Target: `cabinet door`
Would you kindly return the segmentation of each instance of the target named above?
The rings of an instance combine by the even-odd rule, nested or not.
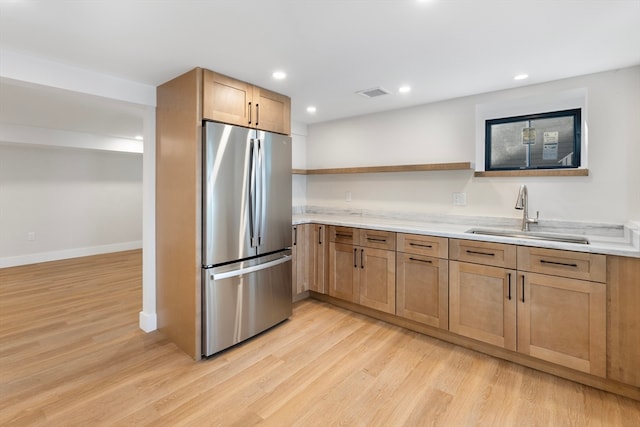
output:
[[[309,245],[312,226],[311,224],[301,224],[293,227],[292,262],[292,284],[294,297],[310,289],[310,269],[313,258],[310,257]]]
[[[516,347],[516,309],[515,270],[507,270],[501,268],[453,261],[449,262],[450,273],[449,293],[450,309],[450,331],[474,339],[515,351]]]
[[[256,119],[251,117],[250,104],[252,102],[253,90],[253,86],[249,84],[208,70],[204,70],[203,86],[203,118],[241,126],[252,126],[252,121]]]
[[[606,375],[606,284],[533,273],[525,273],[518,276],[518,351],[537,358],[602,377]]]
[[[357,258],[358,254],[358,250],[355,246],[331,242],[329,252],[329,295],[338,298],[358,303],[359,301],[359,277],[360,271]]]
[[[396,315],[422,323],[447,330],[449,326],[448,264],[447,260],[419,255],[403,253],[397,253],[397,305]]]
[[[357,248],[357,261],[360,266],[359,301],[360,304],[371,308],[395,315],[396,303],[395,297],[396,293],[396,255],[394,251],[389,251],[380,249],[366,248]]]
[[[291,102],[289,97],[258,87],[254,87],[253,92],[253,101],[255,105],[255,127],[264,130],[288,135],[290,132],[290,116]]]
[[[607,339],[607,377],[614,380],[640,387],[640,258],[636,258],[613,256],[607,256],[607,290],[608,294]]]
[[[320,224],[313,224],[310,235],[310,245],[311,253],[310,257],[311,263],[310,290],[323,294],[327,294],[327,278],[329,241],[328,236],[328,227]]]

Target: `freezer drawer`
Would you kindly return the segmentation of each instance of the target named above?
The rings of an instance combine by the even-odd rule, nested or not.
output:
[[[209,356],[255,335],[273,326],[290,317],[292,310],[291,276],[292,272],[290,250],[276,254],[217,268],[203,269],[203,355]]]

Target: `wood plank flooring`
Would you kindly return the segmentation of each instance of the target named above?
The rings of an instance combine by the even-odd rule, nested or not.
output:
[[[125,252],[0,270],[0,426],[253,426],[640,426],[640,403],[487,356],[311,299],[296,303],[291,319],[266,333],[208,360],[194,362],[157,332],[146,334],[138,329],[138,314],[141,308],[141,251]]]

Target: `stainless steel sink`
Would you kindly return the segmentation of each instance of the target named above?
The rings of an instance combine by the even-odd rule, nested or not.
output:
[[[467,230],[466,233],[494,236],[536,240],[552,241],[559,242],[581,244],[589,244],[589,240],[585,237],[550,233],[528,232],[509,230],[500,230],[490,229],[472,228],[474,229]]]

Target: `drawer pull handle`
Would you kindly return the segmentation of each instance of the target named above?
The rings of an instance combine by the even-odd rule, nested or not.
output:
[[[467,253],[472,254],[480,255],[491,256],[495,256],[495,254],[493,253],[482,252],[469,250],[466,250]]]
[[[422,247],[427,248],[431,248],[434,246],[430,245],[414,243],[410,243],[410,246]]]
[[[386,243],[387,240],[383,238],[373,238],[367,237],[367,240],[370,241]]]
[[[352,238],[352,235],[347,234],[343,234],[337,233],[336,236],[338,238],[348,238],[348,239]]]
[[[540,260],[540,263],[547,264],[557,265],[570,267],[577,268],[578,266],[577,264],[573,263],[566,263],[551,261],[544,260]]]
[[[433,262],[430,260],[424,260],[411,257],[409,259],[412,261],[416,261],[420,262],[427,263],[431,264]]]
[[[510,300],[512,299],[511,294],[511,273],[508,273],[508,300]]]

